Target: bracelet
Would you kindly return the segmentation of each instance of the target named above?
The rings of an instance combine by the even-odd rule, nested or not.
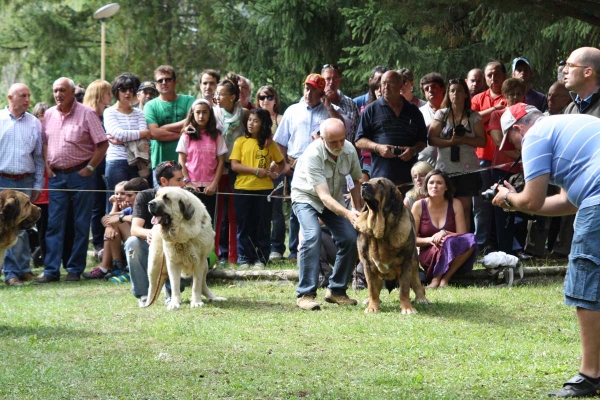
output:
[[[258,167],[255,174],[255,176],[257,176],[258,177],[260,169]]]
[[[123,219],[125,215],[122,213],[119,215],[118,221],[119,219],[119,223],[123,223],[124,222]]]

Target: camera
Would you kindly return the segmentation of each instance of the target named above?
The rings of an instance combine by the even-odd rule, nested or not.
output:
[[[498,192],[497,185],[496,187],[490,188],[481,193],[482,200],[486,202],[492,202],[492,201]]]
[[[451,146],[450,151],[450,158],[451,162],[459,162],[460,160],[460,147],[455,145],[456,146]]]
[[[463,137],[466,133],[466,129],[464,125],[460,124],[454,127],[454,135],[458,137]]]
[[[401,155],[404,151],[404,150],[398,147],[394,147],[393,149],[392,147],[392,151],[395,156],[397,156]]]

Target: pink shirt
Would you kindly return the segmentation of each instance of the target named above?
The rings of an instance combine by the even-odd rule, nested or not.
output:
[[[196,185],[200,187],[205,187],[211,184],[215,176],[216,169],[218,165],[217,157],[226,154],[228,150],[224,139],[220,133],[216,140],[212,140],[205,130],[201,131],[200,139],[194,140],[190,140],[188,134],[183,134],[180,138],[176,149],[177,153],[182,153],[187,155],[186,164],[190,180]]]
[[[51,168],[67,169],[83,163],[91,159],[98,143],[108,141],[99,117],[93,109],[75,101],[69,113],[64,114],[55,106],[46,111],[42,127],[42,137],[44,145],[47,145],[47,157],[48,163]]]

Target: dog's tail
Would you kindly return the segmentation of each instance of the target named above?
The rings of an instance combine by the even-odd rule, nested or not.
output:
[[[149,285],[148,295],[146,303],[143,307],[149,307],[154,303],[165,283],[168,278],[168,274],[166,268],[166,261],[164,253],[161,258],[160,264],[158,269],[155,265],[151,265],[148,271]]]

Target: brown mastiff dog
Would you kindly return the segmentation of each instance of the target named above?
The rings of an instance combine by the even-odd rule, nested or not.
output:
[[[369,305],[365,310],[366,314],[379,312],[380,302],[380,293],[384,280],[398,280],[400,284],[400,306],[402,314],[411,314],[417,312],[411,304],[410,297],[410,290],[411,284],[416,296],[416,303],[430,304],[425,295],[425,291],[419,279],[415,229],[411,212],[404,206],[402,194],[391,181],[385,178],[374,178],[362,184],[361,195],[365,203],[362,213],[358,218],[355,227],[358,231],[358,250],[360,259],[363,264],[369,295]]]
[[[15,245],[17,241],[20,230],[32,228],[41,215],[41,209],[34,205],[29,201],[29,197],[23,193],[13,190],[4,190],[0,192],[0,268],[3,264],[4,258],[6,250]]]

